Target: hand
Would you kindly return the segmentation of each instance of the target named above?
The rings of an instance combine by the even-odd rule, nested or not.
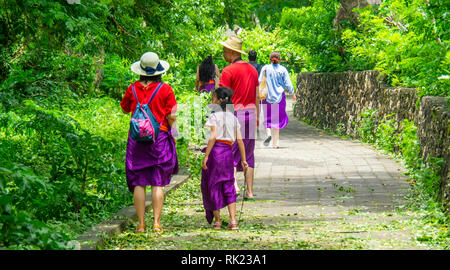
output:
[[[259,128],[259,115],[256,120],[257,120],[257,128]]]
[[[206,164],[208,160],[208,156],[205,156],[203,160],[202,167],[205,171],[206,170],[208,169]]]
[[[296,97],[295,93],[293,94],[292,95],[292,99],[295,103],[296,101]]]
[[[241,165],[244,171],[244,175],[245,174],[248,168],[248,164],[244,159],[242,162],[241,160]]]

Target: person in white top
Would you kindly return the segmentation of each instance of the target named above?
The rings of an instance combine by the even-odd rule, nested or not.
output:
[[[201,188],[204,208],[206,213],[206,218],[209,224],[215,219],[213,229],[221,229],[220,210],[227,205],[230,217],[230,222],[227,229],[234,230],[238,229],[235,216],[236,210],[236,195],[234,171],[234,164],[232,152],[233,141],[237,141],[241,155],[241,164],[245,172],[248,167],[246,160],[245,150],[238,120],[233,113],[233,104],[231,100],[232,93],[231,89],[224,87],[219,87],[212,93],[213,112],[209,117],[205,125],[210,128],[210,135],[208,141],[207,147],[202,150],[205,154],[202,166]]]
[[[286,111],[286,103],[285,90],[287,90],[292,97],[292,101],[296,102],[296,97],[293,86],[286,68],[280,64],[279,64],[281,56],[279,52],[272,52],[270,55],[271,64],[265,65],[262,69],[259,77],[259,81],[262,82],[264,76],[266,76],[268,92],[266,99],[261,101],[261,105],[263,109],[264,121],[264,125],[266,128],[266,132],[267,136],[263,144],[267,147],[272,139],[271,128],[273,131],[273,148],[278,149],[278,139],[280,130],[286,127],[289,121]]]

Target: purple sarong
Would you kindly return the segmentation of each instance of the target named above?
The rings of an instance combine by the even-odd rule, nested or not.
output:
[[[210,93],[215,87],[215,81],[213,81],[208,83],[202,84],[200,85],[199,90],[200,93],[207,92],[205,93]]]
[[[271,128],[282,129],[288,125],[289,119],[286,112],[286,102],[285,93],[283,92],[281,101],[278,103],[269,103],[265,100],[261,101],[264,118],[264,126],[267,128]]]
[[[255,164],[254,154],[256,134],[256,117],[254,108],[247,110],[238,110],[234,112],[240,124],[241,128],[240,130],[243,138],[243,143],[245,148],[246,160],[249,167],[254,168]],[[237,141],[236,140],[232,146],[233,157],[234,163],[234,167],[236,167],[237,171],[243,171],[241,164],[241,157]]]
[[[171,179],[171,176],[178,173],[178,161],[175,144],[171,134],[165,131],[161,130],[155,142],[153,143],[137,141],[133,140],[129,134],[127,145],[126,162],[126,178],[128,187],[130,192],[134,192],[134,186],[165,186],[169,184]]]
[[[208,168],[207,170],[202,169],[201,185],[201,189],[207,222],[212,223],[214,216],[212,211],[219,210],[232,203],[236,202],[236,191],[234,185],[234,172],[232,155],[231,146],[227,144],[219,142],[216,142],[212,149],[206,164]],[[205,148],[203,152],[207,149]]]

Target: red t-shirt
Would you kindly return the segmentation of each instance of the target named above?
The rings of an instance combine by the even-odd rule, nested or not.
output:
[[[163,124],[167,127],[169,127],[167,119],[165,119],[165,116],[176,112],[177,104],[173,90],[168,84],[164,83],[152,101],[149,106],[153,113],[159,123],[164,119]],[[145,87],[138,81],[135,84],[135,91],[140,103],[148,102],[154,91],[159,84],[159,82],[152,83]],[[133,94],[132,85],[130,85],[127,90],[120,104],[125,112],[134,112],[137,106],[137,102]]]
[[[254,67],[248,63],[244,62],[237,62],[229,65],[223,69],[222,75],[219,84],[221,86],[228,87],[232,89],[234,93],[232,99],[233,105],[234,103],[235,110],[240,110],[244,109],[255,108],[256,91],[256,87],[259,86],[258,73]]]

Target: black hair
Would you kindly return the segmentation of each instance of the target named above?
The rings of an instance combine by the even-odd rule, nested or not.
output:
[[[257,56],[257,52],[253,50],[251,50],[250,52],[249,50],[248,57],[249,61],[256,61]]]
[[[215,65],[213,62],[212,56],[210,55],[204,59],[201,63],[199,67],[199,78],[201,82],[209,82],[209,81],[214,79],[215,75]]]
[[[231,98],[233,96],[233,92],[230,88],[224,87],[218,87],[218,88],[214,90],[213,95],[214,95],[218,98],[216,99],[222,99],[222,102],[219,104],[222,111],[226,111],[227,109],[232,112],[234,113],[234,107]]]
[[[139,81],[145,82],[145,84],[148,84],[150,82],[162,82],[162,74],[158,74],[160,75],[152,76],[148,76],[140,75],[140,77]]]

